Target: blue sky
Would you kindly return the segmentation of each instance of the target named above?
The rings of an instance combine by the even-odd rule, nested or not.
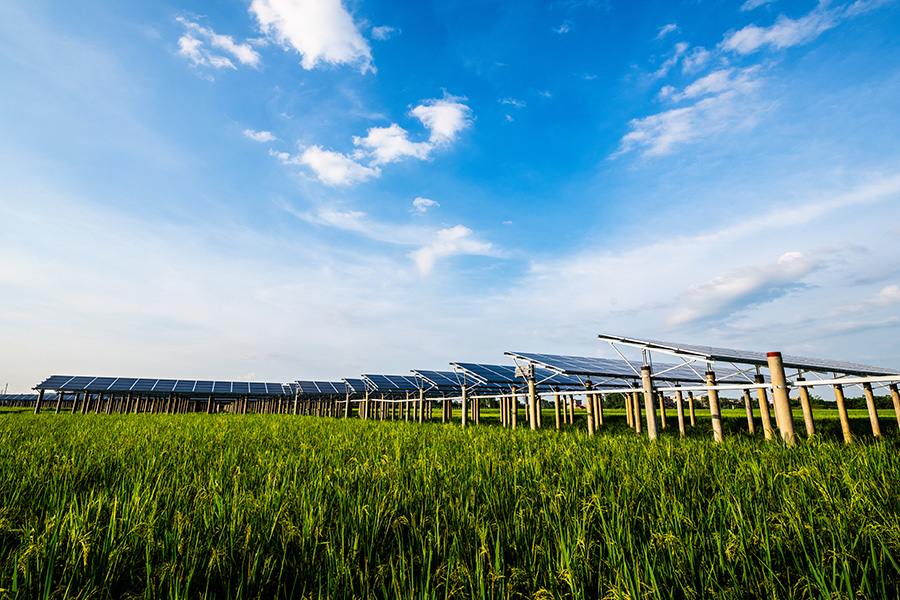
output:
[[[578,0],[553,2],[268,0],[207,2],[57,2],[10,0],[0,6],[0,381],[19,393],[53,373],[263,380],[336,379],[366,372],[403,373],[459,361],[504,362],[504,350],[608,355],[595,336],[606,333],[900,366],[900,7],[898,1],[627,2]]]

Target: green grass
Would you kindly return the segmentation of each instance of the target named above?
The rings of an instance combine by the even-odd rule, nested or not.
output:
[[[568,597],[575,598],[898,598],[900,581],[900,443],[895,428],[877,442],[863,435],[850,447],[825,435],[791,449],[740,434],[740,414],[725,419],[732,432],[723,445],[711,444],[705,422],[682,441],[671,426],[656,444],[631,434],[618,414],[602,434],[589,439],[581,430],[551,431],[351,421],[283,416],[52,415],[4,414],[0,422],[0,597],[266,598],[283,597],[460,598]]]

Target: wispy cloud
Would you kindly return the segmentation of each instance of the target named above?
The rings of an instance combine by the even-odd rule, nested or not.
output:
[[[659,31],[655,39],[659,40],[663,38],[670,33],[678,30],[678,26],[674,23],[670,23],[660,27]]]
[[[472,124],[471,109],[463,103],[464,98],[447,96],[442,99],[433,99],[424,101],[411,110],[409,114],[419,120],[430,133],[427,141],[415,142],[409,139],[409,133],[398,124],[393,123],[387,127],[373,127],[368,130],[366,136],[354,136],[352,142],[358,149],[349,155],[315,146],[305,149],[299,157],[284,153],[270,152],[287,165],[304,165],[312,169],[319,180],[328,185],[345,186],[381,176],[381,166],[409,158],[425,160],[438,148],[447,146],[454,142],[460,132]]]
[[[752,10],[761,6],[774,2],[776,0],[746,0],[743,4],[740,9],[742,12]]]
[[[772,26],[762,27],[752,24],[727,35],[721,44],[724,49],[744,54],[750,54],[766,46],[779,50],[786,48],[809,43],[823,33],[835,27],[846,20],[866,13],[888,3],[891,0],[858,0],[854,2],[835,5],[829,2],[821,2],[811,11],[802,17],[795,19],[780,15]],[[747,7],[754,8],[765,3],[757,0],[749,0],[742,8]]]
[[[426,198],[420,197],[416,197],[413,202],[413,209],[411,210],[414,214],[421,215],[425,214],[430,208],[439,207],[440,205],[439,203],[433,200]]]
[[[262,32],[271,37],[286,48],[293,49],[302,56],[301,63],[304,69],[312,70],[322,63],[333,65],[356,65],[362,73],[375,70],[372,60],[370,47],[349,13],[339,0],[252,0],[249,10],[256,19]]]
[[[696,81],[680,92],[673,87],[662,88],[661,97],[676,101],[691,100],[693,104],[633,120],[629,124],[630,131],[622,138],[619,150],[614,157],[641,148],[643,156],[658,156],[670,153],[678,146],[737,127],[751,127],[764,106],[754,102],[754,93],[761,83],[755,66],[743,70],[727,69],[714,72]]]
[[[432,270],[436,262],[441,259],[459,255],[473,255],[492,256],[495,252],[491,243],[481,241],[476,238],[472,230],[462,225],[458,225],[451,228],[439,230],[430,243],[414,251],[409,255],[415,262],[421,275],[428,275]]]
[[[316,145],[305,149],[300,155],[292,155],[280,152],[270,151],[271,155],[277,157],[284,165],[302,165],[310,168],[319,180],[326,184],[334,186],[345,186],[364,181],[380,176],[381,169],[363,166],[353,158],[339,152],[326,150]]]
[[[386,41],[401,34],[401,29],[389,26],[378,26],[372,28],[371,33],[373,39],[381,41]]]
[[[179,40],[179,54],[190,60],[197,66],[203,65],[215,68],[226,68],[237,69],[231,59],[237,60],[240,64],[256,68],[260,65],[261,56],[247,43],[236,43],[231,36],[217,34],[210,28],[202,26],[183,17],[179,17],[175,20],[185,27],[187,31]]]
[[[246,129],[242,132],[245,137],[258,142],[269,142],[277,140],[278,138],[274,136],[271,132],[267,131],[257,131],[250,129]]]
[[[784,253],[775,263],[739,267],[717,275],[708,281],[691,286],[686,293],[676,299],[676,307],[669,319],[670,324],[680,326],[701,320],[708,322],[730,316],[752,306],[771,301],[803,286],[801,280],[819,265],[818,261],[800,252]]]

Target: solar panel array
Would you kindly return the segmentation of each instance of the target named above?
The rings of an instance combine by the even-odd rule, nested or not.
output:
[[[699,357],[714,362],[728,362],[764,366],[768,364],[767,353],[689,344],[680,344],[648,340],[641,340],[606,334],[600,334],[599,338],[608,341],[618,341],[646,348]],[[864,376],[896,375],[898,371],[862,364],[835,360],[783,355],[782,360],[785,367],[809,371]]]
[[[292,395],[296,389],[295,384],[193,380],[100,377],[80,376],[65,376],[53,375],[39,385],[35,389],[50,389],[58,391],[118,392],[171,393],[196,394],[270,396]]]
[[[38,394],[0,394],[0,401],[36,401],[38,398]],[[45,394],[43,398],[44,401],[52,401],[57,398],[57,394]]]
[[[363,374],[362,376],[370,390],[381,392],[398,392],[414,391],[418,392],[420,388],[420,382],[415,376],[409,375],[393,375]]]
[[[350,378],[344,378],[343,381],[346,385],[350,387],[351,391],[361,393],[367,391],[367,386],[366,382],[362,379]]]
[[[344,381],[339,382],[321,381],[297,381],[296,384],[301,395],[343,395],[353,391]]]
[[[413,372],[427,383],[426,389],[451,394],[460,394],[463,383],[470,385],[474,385],[478,382],[467,382],[457,373],[453,371],[415,370]]]
[[[543,365],[549,368],[568,374],[614,379],[625,379],[633,381],[640,378],[640,365],[632,365],[626,361],[592,357],[580,357],[532,353],[508,353],[507,354],[527,361]],[[665,381],[701,383],[705,382],[704,369],[695,370],[686,365],[653,363],[653,379]],[[716,380],[722,382],[752,381],[752,377],[732,369],[716,369]]]
[[[516,367],[511,365],[491,365],[475,363],[451,363],[486,383],[498,385],[522,385],[526,383],[524,378],[516,375]],[[554,386],[566,388],[583,388],[584,384],[578,377],[559,373],[538,367],[535,370],[535,380],[542,387]]]

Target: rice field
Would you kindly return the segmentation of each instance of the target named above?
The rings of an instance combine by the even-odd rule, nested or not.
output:
[[[823,413],[816,413],[822,436],[792,448],[745,435],[746,421],[741,410],[726,413],[726,443],[713,445],[701,410],[697,428],[681,440],[671,423],[655,444],[632,434],[617,411],[608,411],[604,434],[590,438],[577,427],[562,431],[397,423],[269,415],[67,415],[0,413],[0,598],[897,598],[900,593],[900,443],[892,411],[883,413],[883,440],[865,437],[866,416],[853,422],[861,437],[846,447]]]

